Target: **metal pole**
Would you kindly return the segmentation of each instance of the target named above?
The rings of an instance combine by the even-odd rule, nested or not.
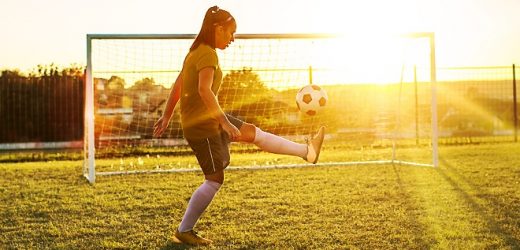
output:
[[[414,80],[415,98],[415,119],[416,145],[419,145],[419,128],[418,123],[419,125],[418,116],[418,87],[417,76],[416,65],[414,65]]]
[[[86,133],[84,140],[84,144],[86,144],[85,150],[87,150],[86,168],[87,168],[85,175],[91,184],[95,184],[95,147],[94,124],[94,84],[92,74],[92,57],[91,53],[92,45],[92,41],[91,37],[87,34],[87,61],[86,76],[85,88],[86,86],[85,95],[85,112],[84,116],[85,122],[85,129],[84,133]]]
[[[312,65],[310,65],[309,68],[309,84],[312,85],[313,83],[313,76]]]
[[[430,33],[429,39],[430,41],[430,68],[431,94],[431,109],[432,115],[431,113],[432,139],[432,144],[433,166],[437,168],[439,164],[438,147],[438,131],[437,108],[437,103],[436,84],[437,80],[436,73],[436,69],[435,46],[435,38],[434,33]]]
[[[515,64],[512,65],[513,71],[513,110],[514,130],[514,141],[517,142],[518,140],[518,121],[517,104],[517,100],[516,81],[516,69]]]

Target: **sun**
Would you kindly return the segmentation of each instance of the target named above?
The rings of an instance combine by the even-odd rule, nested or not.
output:
[[[337,34],[338,38],[327,46],[321,48],[314,60],[316,64],[328,69],[328,79],[340,79],[349,83],[368,83],[385,84],[403,81],[413,77],[411,73],[414,68],[429,69],[429,44],[427,39],[407,39],[400,35],[415,32],[433,32],[434,25],[422,16],[428,16],[437,9],[434,3],[426,6],[410,0],[397,0],[395,1],[348,1],[341,4],[331,3],[313,7],[310,24],[310,29],[319,33]],[[430,75],[425,73],[425,77]]]
[[[430,76],[423,70],[429,68],[429,41],[426,39],[414,39],[398,34],[381,33],[379,34],[348,34],[338,35],[337,37],[315,47],[311,61],[314,70],[313,72],[319,81],[334,84],[385,84],[398,83],[402,81],[410,81],[414,76],[411,72],[417,73],[416,69],[420,69],[421,79],[426,79]]]

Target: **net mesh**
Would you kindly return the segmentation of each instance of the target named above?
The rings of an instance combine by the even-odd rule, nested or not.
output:
[[[218,99],[224,111],[267,131],[300,143],[321,125],[328,127],[321,162],[338,162],[376,160],[397,158],[408,161],[431,162],[431,111],[430,52],[427,38],[385,37],[366,38],[354,37],[345,38],[309,35],[296,37],[238,36],[234,43],[224,51],[218,51],[220,63],[224,77]],[[172,85],[180,72],[184,58],[194,37],[173,36],[169,39],[93,39],[91,50],[94,97],[96,171],[129,171],[137,169],[155,169],[198,168],[196,160],[183,137],[178,108],[174,112],[169,128],[160,138],[152,138],[153,125],[162,114]],[[249,166],[305,163],[300,159],[259,152],[254,145],[232,143],[232,164]],[[328,101],[325,108],[314,117],[299,112],[295,101],[296,91],[308,84],[320,85],[328,94]]]

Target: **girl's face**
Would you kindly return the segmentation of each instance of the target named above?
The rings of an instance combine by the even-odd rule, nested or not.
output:
[[[215,47],[220,49],[223,50],[229,46],[230,43],[234,41],[234,37],[236,30],[237,27],[235,22],[232,22],[228,25],[220,26],[222,25],[217,25],[215,32]]]

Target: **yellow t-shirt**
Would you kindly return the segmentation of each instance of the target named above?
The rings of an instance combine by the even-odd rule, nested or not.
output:
[[[185,138],[190,139],[201,139],[219,134],[219,122],[210,113],[200,96],[198,91],[199,79],[199,71],[207,67],[212,67],[215,69],[213,83],[211,89],[216,96],[222,81],[222,72],[219,65],[217,53],[215,49],[205,44],[201,44],[194,50],[188,53],[183,65],[182,76],[183,81],[180,100],[181,118],[181,122]]]

